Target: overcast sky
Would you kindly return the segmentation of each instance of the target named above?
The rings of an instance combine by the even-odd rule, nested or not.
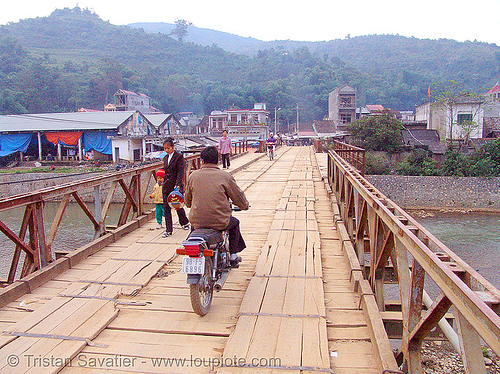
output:
[[[21,19],[47,16],[57,8],[72,7],[78,6],[92,9],[103,19],[117,25],[121,25],[136,22],[165,22],[172,23],[177,19],[186,19],[198,27],[207,28],[268,41],[285,39],[305,41],[322,41],[369,34],[397,34],[431,39],[446,38],[462,41],[471,40],[500,44],[500,0],[422,0],[418,1],[384,0],[352,0],[348,1],[328,0],[307,0],[299,2],[278,0],[254,0],[242,2],[231,0],[82,0],[78,1],[62,0],[12,0],[2,2],[0,13],[0,24],[19,21]]]

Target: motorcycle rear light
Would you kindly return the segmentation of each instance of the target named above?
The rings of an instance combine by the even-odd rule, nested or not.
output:
[[[180,255],[185,255],[185,249],[183,248],[177,248],[176,251],[177,254]]]
[[[213,250],[209,249],[205,249],[203,252],[204,256],[208,256],[209,257],[213,256],[214,253]]]
[[[192,256],[196,256],[200,254],[200,249],[199,245],[185,245],[184,248],[184,254],[187,255]]]

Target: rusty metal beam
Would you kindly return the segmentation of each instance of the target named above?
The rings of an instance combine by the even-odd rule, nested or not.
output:
[[[440,320],[445,316],[452,304],[450,300],[442,293],[434,300],[434,301],[428,311],[426,311],[424,317],[420,319],[411,332],[409,337],[410,341],[421,343],[425,338],[437,325]]]
[[[122,185],[126,197],[118,226],[126,224],[131,208],[134,208],[134,217],[143,213],[145,197],[151,176],[163,163],[157,162],[148,165],[118,172],[106,173],[102,175],[22,194],[0,199],[0,211],[5,211],[14,208],[25,206],[24,216],[21,226],[19,236],[3,222],[0,221],[0,230],[14,243],[15,247],[7,281],[11,284],[15,279],[22,250],[26,254],[20,277],[28,275],[33,271],[48,264],[52,261],[52,245],[71,195],[76,201],[91,221],[96,231],[96,237],[105,232],[105,221],[113,196],[118,184]],[[78,194],[83,191],[100,189],[101,186],[112,184],[102,210],[101,210],[95,196],[96,208],[100,211],[93,214]],[[63,198],[49,230],[46,236],[44,224],[44,203],[53,198]],[[200,164],[199,153],[185,158],[187,162],[196,165]],[[144,191],[141,181],[141,177],[145,172],[151,175]],[[125,178],[131,178],[131,183],[128,188],[124,183]],[[24,243],[24,238],[29,230],[29,243]]]
[[[47,236],[47,244],[48,248],[51,248],[54,239],[58,229],[62,220],[62,218],[67,206],[70,199],[70,195],[65,195],[60,203],[57,211],[54,217],[51,227]]]
[[[405,212],[391,201],[384,196],[366,181],[361,182],[361,175],[351,166],[334,152],[329,151],[329,155],[334,163],[333,171],[343,175],[340,179],[352,185],[371,208],[376,211],[377,215],[394,235],[396,240],[396,247],[399,242],[404,250],[409,252],[422,267],[426,273],[438,286],[454,305],[474,327],[485,341],[496,353],[500,353],[500,317],[489,307],[445,264],[441,261],[431,248],[441,248],[453,258],[458,258],[452,251],[447,248]],[[481,277],[477,277],[475,272],[470,271],[470,267],[460,260],[460,264],[464,263],[468,276],[472,277],[486,289],[493,290],[493,294],[498,295],[498,291],[488,282]],[[409,217],[407,226],[398,217],[402,215]],[[399,279],[404,274],[399,271]],[[424,240],[418,236],[424,236]],[[408,268],[406,264],[402,267]],[[371,186],[369,190],[366,186]]]
[[[94,226],[96,230],[99,228],[99,223],[95,218],[93,214],[82,199],[80,197],[77,192],[73,192],[71,195],[73,196],[78,204],[90,220]]]
[[[57,186],[41,189],[33,192],[0,199],[0,211],[37,202],[45,201],[51,198],[71,193],[85,189],[89,189],[93,187],[114,181],[122,180],[125,178],[140,175],[145,172],[158,169],[163,164],[159,163],[156,163],[136,168],[129,170],[110,173],[101,176],[89,178],[82,181],[71,182]],[[191,156],[187,159],[196,159],[196,156]]]
[[[19,244],[16,244],[15,250],[8,277],[8,283],[14,282],[15,276],[17,269],[22,248]],[[30,204],[25,210],[23,219],[21,224],[20,231],[18,238],[24,243],[24,239],[29,226],[29,224],[32,214],[32,207]],[[32,249],[28,247],[30,251]]]

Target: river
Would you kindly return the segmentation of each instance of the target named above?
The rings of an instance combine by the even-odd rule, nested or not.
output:
[[[500,214],[484,213],[473,212],[469,213],[455,213],[427,212],[423,217],[413,214],[416,219],[442,242],[482,275],[497,288],[500,289]]]
[[[94,236],[94,227],[90,220],[77,203],[69,203],[64,214],[52,246],[52,250],[74,250],[93,240]],[[14,249],[14,244],[2,233],[0,233],[0,278],[6,279],[9,271]],[[0,213],[0,220],[4,223],[18,235],[24,212],[24,206],[6,211]],[[47,235],[60,203],[52,202],[46,202],[44,210],[44,220]],[[116,225],[119,217],[122,205],[120,204],[111,204],[106,221],[106,225]],[[89,210],[94,212],[94,203],[87,203]],[[19,269],[22,268],[22,261],[20,261]]]
[[[436,236],[440,240],[468,263],[496,287],[500,289],[500,214],[474,213],[428,213],[422,216],[414,214],[415,218]],[[77,204],[73,203],[68,206],[53,244],[52,249],[73,250],[93,240],[93,227],[88,218]],[[6,278],[11,261],[14,244],[2,234],[0,234],[0,278]],[[0,213],[0,219],[10,228],[18,232],[24,210],[20,208]],[[47,233],[59,204],[48,202],[45,209],[45,220]],[[112,205],[106,224],[111,225],[116,225],[120,211],[122,205]],[[94,206],[89,203],[89,207],[93,212]]]

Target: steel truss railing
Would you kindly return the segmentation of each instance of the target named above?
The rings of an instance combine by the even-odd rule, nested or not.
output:
[[[422,373],[421,360],[422,342],[452,307],[457,325],[459,348],[465,368],[470,373],[486,373],[481,344],[486,343],[496,354],[500,356],[500,291],[491,284],[402,209],[389,199],[363,178],[361,172],[340,155],[346,155],[345,149],[341,152],[328,151],[328,183],[338,203],[340,218],[344,224],[357,256],[361,270],[365,270],[365,261],[369,261],[368,280],[380,311],[385,309],[384,286],[384,276],[389,265],[393,267],[399,286],[402,307],[403,337],[396,359],[401,368],[411,373]],[[425,278],[432,279],[439,289],[438,297],[426,303],[429,307],[424,308],[424,300],[429,298],[424,289]]]
[[[94,229],[94,240],[106,233],[106,219],[116,191],[122,189],[125,198],[121,204],[121,210],[116,227],[122,226],[131,220],[145,213],[145,198],[151,186],[155,181],[155,172],[163,166],[159,161],[145,166],[136,167],[122,171],[114,172],[101,176],[64,184],[6,198],[0,199],[0,211],[11,211],[16,208],[24,207],[24,214],[19,228],[9,228],[7,224],[0,219],[0,230],[15,246],[6,283],[14,283],[17,274],[22,278],[47,265],[53,261],[53,251],[52,245],[69,202],[73,199],[84,212]],[[45,229],[44,207],[46,202],[52,200],[59,201],[59,205],[53,221],[47,233]],[[186,157],[185,178],[191,171],[201,168],[200,153]],[[247,142],[239,142],[233,148],[234,154],[241,154],[247,151]],[[89,202],[89,192],[95,206],[94,213],[89,208],[83,197]],[[25,253],[24,260],[20,269],[21,253]],[[107,191],[104,199],[104,191]]]

